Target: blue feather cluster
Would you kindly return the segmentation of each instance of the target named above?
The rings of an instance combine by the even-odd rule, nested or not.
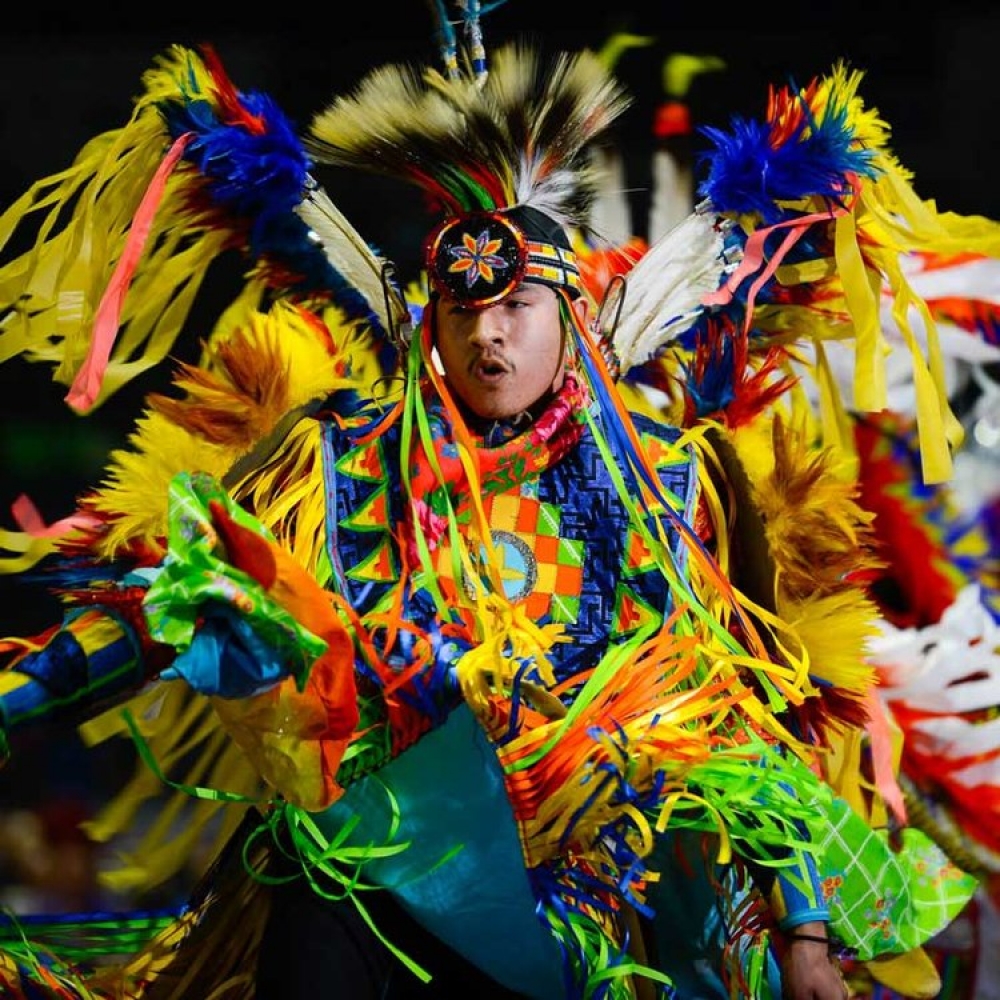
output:
[[[713,353],[710,362],[706,363],[700,381],[692,364],[683,364],[685,393],[689,398],[699,419],[723,411],[735,398],[734,385],[737,374],[735,364],[733,342],[731,336],[720,339],[718,352]]]
[[[99,562],[91,555],[71,557],[55,553],[49,555],[33,570],[25,571],[22,577],[27,583],[41,585],[51,592],[72,592],[126,584],[126,578],[132,571],[132,567],[124,558],[114,562]]]
[[[698,165],[703,178],[698,187],[699,198],[708,200],[715,211],[733,216],[752,216],[765,228],[817,211],[817,198],[832,208],[842,205],[852,191],[851,177],[875,179],[880,172],[876,158],[879,151],[861,144],[851,121],[849,102],[827,104],[821,121],[816,118],[801,91],[792,88],[797,121],[785,113],[780,124],[733,116],[728,130],[706,126],[699,130],[712,144],[712,148],[699,154]],[[700,376],[691,365],[684,365],[684,390],[699,417],[722,410],[734,400],[734,358],[731,344],[726,342],[707,361],[703,358]],[[694,354],[707,340],[709,322],[737,331],[745,318],[750,281],[743,281],[727,304],[704,312],[674,344]],[[817,225],[804,230],[784,258],[788,264],[829,256],[832,233],[829,226]],[[756,307],[775,303],[778,290],[773,278],[756,290]],[[763,247],[765,259],[770,259],[785,236],[784,229],[768,234]],[[741,227],[734,226],[729,237],[735,244],[745,244],[747,236]],[[814,204],[803,210],[801,203],[809,198]],[[752,341],[756,331],[748,331]]]
[[[242,93],[239,98],[247,114],[265,125],[260,131],[251,131],[243,122],[227,123],[220,121],[212,104],[204,98],[162,106],[163,116],[172,137],[191,131],[196,136],[185,151],[185,159],[194,164],[204,179],[213,204],[238,218],[252,220],[259,226],[276,215],[287,214],[301,200],[309,172],[310,162],[292,125],[269,96],[257,93]]]
[[[290,211],[301,200],[310,164],[296,133],[289,121],[269,97],[256,93],[241,94],[241,103],[248,114],[265,125],[260,132],[249,130],[243,122],[227,123],[220,121],[212,104],[204,99],[165,104],[160,109],[172,138],[190,132],[196,136],[185,151],[185,159],[194,164],[205,181],[213,203],[239,218],[260,220]]]
[[[776,142],[773,124],[735,116],[731,120],[729,132],[706,125],[699,130],[715,147],[698,155],[698,164],[705,177],[698,187],[699,196],[708,198],[716,210],[725,213],[752,214],[759,216],[765,226],[777,223],[791,215],[785,203],[816,196],[839,204],[848,189],[848,176],[852,174],[872,178],[879,172],[873,161],[877,151],[859,145],[849,122],[848,107],[829,108],[820,125],[803,100],[801,120],[782,142]]]
[[[292,123],[268,95],[257,92],[240,92],[239,101],[248,118],[263,124],[263,128],[251,129],[243,121],[223,122],[211,101],[201,98],[165,103],[159,108],[172,139],[189,132],[195,135],[183,157],[198,170],[209,205],[246,231],[247,251],[252,260],[269,262],[279,266],[284,289],[303,294],[322,294],[341,307],[350,319],[366,321],[379,330],[381,323],[364,297],[331,265],[322,247],[312,238],[309,228],[294,211],[313,182],[309,174],[312,164]]]

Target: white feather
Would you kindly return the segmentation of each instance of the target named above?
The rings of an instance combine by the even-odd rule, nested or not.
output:
[[[621,318],[614,334],[613,345],[622,373],[651,359],[666,344],[691,327],[704,308],[703,297],[717,290],[725,277],[735,266],[732,253],[725,248],[725,228],[731,224],[704,205],[697,208],[654,243],[627,274],[627,286]]]
[[[387,262],[373,251],[321,187],[315,186],[297,207],[296,212],[320,241],[329,262],[357,292],[363,296],[386,330],[398,330],[410,321],[405,302],[394,290],[390,290],[391,317],[387,312],[385,290],[382,279],[382,269]]]

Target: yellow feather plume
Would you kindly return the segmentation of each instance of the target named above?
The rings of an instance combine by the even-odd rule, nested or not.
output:
[[[779,590],[792,602],[812,594],[828,594],[844,589],[848,575],[880,565],[874,556],[872,514],[858,505],[858,485],[844,474],[849,466],[844,457],[831,448],[818,448],[810,434],[801,426],[793,426],[777,412],[769,422],[761,421],[753,430],[735,433],[734,444],[750,476],[754,503],[763,518],[768,548],[776,565]]]
[[[278,446],[306,406],[351,383],[343,363],[338,363],[330,330],[292,305],[279,300],[267,314],[256,313],[208,352],[205,367],[184,366],[174,384],[187,394],[177,399],[154,397],[130,438],[130,448],[113,452],[103,485],[84,501],[87,509],[108,516],[111,525],[100,543],[101,555],[112,556],[130,543],[140,542],[156,551],[165,533],[167,486],[174,475],[183,470],[201,470],[221,479],[230,476],[237,461],[258,457],[262,463],[271,450],[257,457],[256,450],[261,444]],[[284,425],[291,414],[292,424]]]
[[[876,636],[877,607],[861,590],[847,589],[823,595],[803,596],[796,601],[782,594],[779,587],[778,613],[797,637],[808,654],[809,671],[811,675],[847,692],[863,696],[874,682],[875,672],[866,659],[867,643]]]

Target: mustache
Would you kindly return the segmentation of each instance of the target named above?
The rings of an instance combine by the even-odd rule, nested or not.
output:
[[[471,359],[468,366],[468,371],[473,372],[482,367],[487,366],[494,368],[498,368],[508,371],[512,370],[512,365],[503,353],[493,350],[479,352]]]

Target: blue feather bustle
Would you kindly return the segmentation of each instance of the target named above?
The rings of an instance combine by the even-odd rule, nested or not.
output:
[[[697,164],[707,172],[698,189],[699,196],[709,199],[719,213],[758,216],[762,225],[773,225],[803,213],[787,204],[810,198],[820,198],[839,205],[850,188],[848,178],[853,175],[874,179],[880,173],[874,162],[877,151],[860,146],[848,120],[847,107],[829,108],[822,122],[818,122],[801,98],[799,102],[803,112],[801,120],[785,139],[777,143],[773,124],[733,116],[729,133],[707,125],[699,130],[714,146],[714,150],[699,153]]]
[[[728,130],[704,125],[699,131],[713,146],[697,155],[697,165],[704,178],[696,190],[715,212],[735,219],[750,218],[762,228],[780,225],[814,212],[817,199],[839,209],[852,191],[852,176],[875,180],[880,172],[876,162],[877,150],[860,145],[850,122],[848,103],[827,105],[822,121],[815,117],[800,89],[792,87],[800,120],[779,136],[775,122],[732,116]],[[703,365],[681,364],[683,389],[693,413],[702,418],[723,411],[733,400],[737,375],[732,338],[740,334],[748,310],[750,289],[756,274],[742,281],[726,304],[703,309],[694,323],[668,346],[691,358],[701,351]],[[831,225],[813,225],[803,232],[783,258],[790,265],[833,255]],[[754,291],[754,309],[779,304],[789,295],[773,276]],[[663,368],[648,364],[633,369],[627,376],[631,382],[669,390],[662,384]],[[736,221],[726,234],[728,250],[742,251],[749,233]],[[785,229],[777,229],[764,239],[764,260],[771,258],[785,237]],[[752,326],[747,332],[749,354],[769,340],[765,333]],[[704,348],[718,330],[727,331],[718,348],[705,354]]]
[[[245,227],[248,256],[277,274],[281,287],[301,295],[319,295],[342,309],[348,319],[368,323],[384,335],[380,320],[361,293],[331,265],[324,249],[295,210],[315,183],[310,174],[313,164],[291,122],[269,96],[254,92],[241,92],[238,98],[248,117],[264,126],[254,131],[241,122],[229,123],[221,121],[213,104],[204,98],[162,103],[160,110],[172,140],[188,132],[195,136],[183,155],[204,181],[201,189],[212,211],[224,214],[227,224]]]

